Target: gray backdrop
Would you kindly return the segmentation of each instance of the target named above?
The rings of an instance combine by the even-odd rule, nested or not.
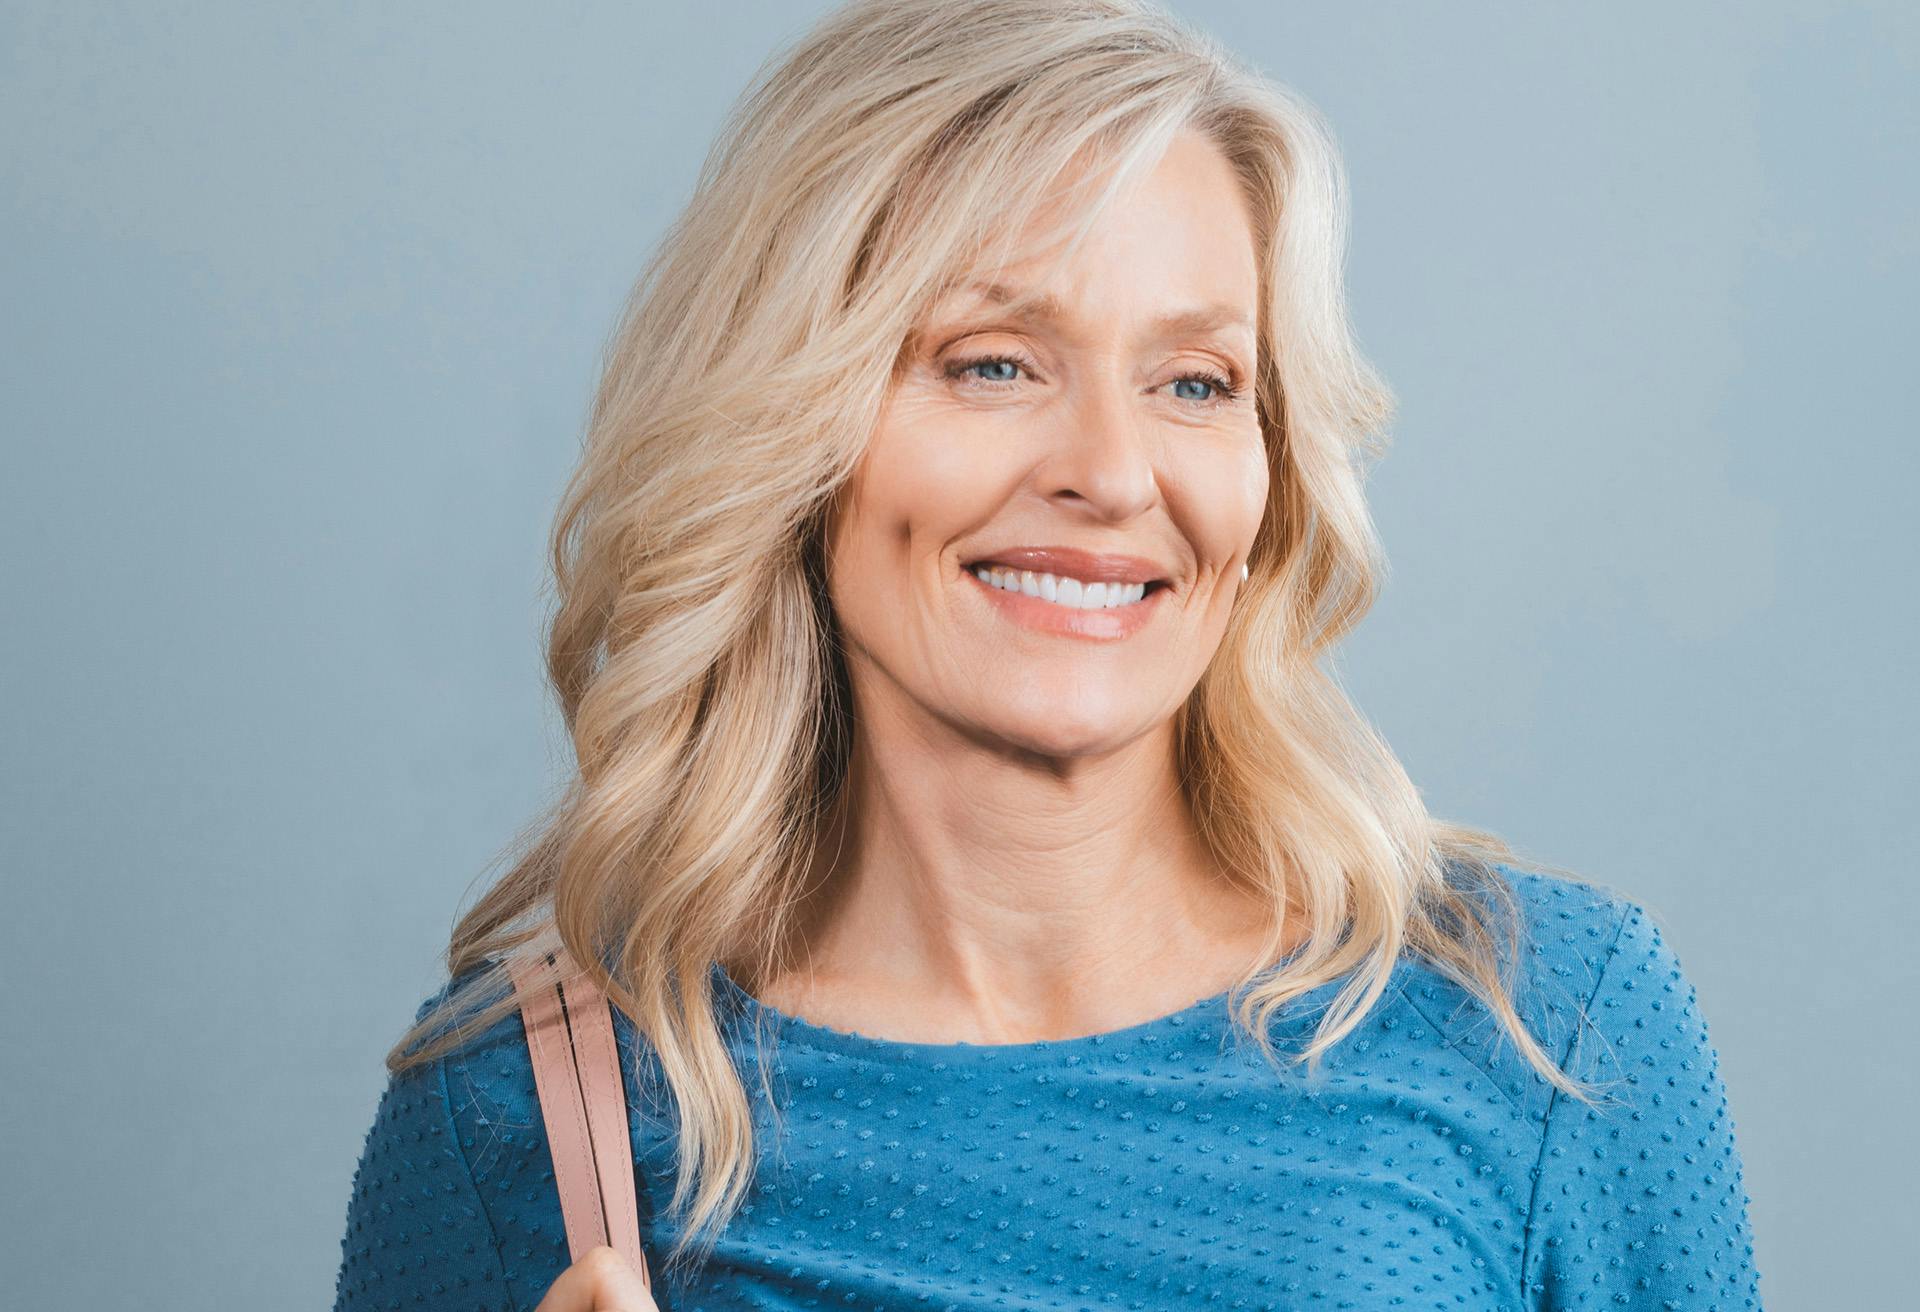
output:
[[[566,756],[538,665],[545,536],[617,302],[686,192],[722,113],[760,59],[820,4],[170,6],[10,0],[0,12],[0,350],[4,863],[0,1269],[21,1307],[321,1307],[329,1303],[353,1164],[385,1078],[379,1058],[430,989],[449,925],[516,827],[556,788]],[[1346,680],[1442,815],[1479,822],[1647,903],[1698,985],[1732,1092],[1768,1307],[1889,1306],[1911,1291],[1915,712],[1913,312],[1917,33],[1911,5],[1850,3],[1413,5],[1191,1],[1180,8],[1329,112],[1353,169],[1356,323],[1403,403],[1394,448],[1373,482],[1393,577],[1342,664]]]

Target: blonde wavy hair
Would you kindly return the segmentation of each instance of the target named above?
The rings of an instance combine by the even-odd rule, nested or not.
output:
[[[685,207],[639,278],[609,346],[578,468],[564,494],[551,542],[555,589],[546,660],[577,758],[577,775],[505,854],[511,867],[457,923],[446,957],[457,988],[404,1034],[386,1059],[393,1074],[457,1048],[516,1009],[506,970],[564,945],[651,1044],[676,1105],[678,1157],[671,1207],[683,1223],[668,1265],[709,1246],[748,1191],[754,1158],[751,1105],[714,1014],[712,962],[749,986],[781,975],[821,828],[843,778],[855,731],[822,570],[823,525],[862,454],[913,325],[951,286],[1034,251],[1072,250],[1104,206],[1188,128],[1216,142],[1245,186],[1257,245],[1260,360],[1254,382],[1272,488],[1241,595],[1215,657],[1178,715],[1179,759],[1198,829],[1226,869],[1275,908],[1266,962],[1279,963],[1288,907],[1300,907],[1311,933],[1281,971],[1250,970],[1234,989],[1233,1022],[1275,1063],[1267,1020],[1295,996],[1344,978],[1310,1043],[1285,1059],[1313,1066],[1374,1007],[1401,952],[1413,952],[1481,998],[1534,1069],[1574,1097],[1586,1096],[1528,1031],[1512,1001],[1520,911],[1494,865],[1516,855],[1496,835],[1431,818],[1400,763],[1317,662],[1370,608],[1386,566],[1362,491],[1368,462],[1382,453],[1393,400],[1355,345],[1345,306],[1346,183],[1333,138],[1316,111],[1162,10],[1130,0],[854,0],[767,63],[730,116]],[[1069,200],[1033,247],[1012,248],[1063,186]]]

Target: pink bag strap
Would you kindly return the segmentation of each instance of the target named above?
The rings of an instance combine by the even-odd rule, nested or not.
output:
[[[561,1203],[570,1256],[576,1262],[591,1248],[608,1244],[623,1255],[649,1289],[650,1276],[640,1240],[634,1166],[625,1095],[608,998],[561,948],[546,958],[562,965],[563,983],[540,986],[533,981],[534,964],[518,961],[509,967],[517,993]]]

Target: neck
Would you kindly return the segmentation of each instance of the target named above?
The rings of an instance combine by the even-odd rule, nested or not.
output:
[[[1177,774],[1171,728],[1104,758],[1038,761],[995,752],[940,750],[910,739],[867,734],[821,836],[808,900],[799,917],[800,967],[759,990],[771,1005],[840,1028],[921,1041],[1013,1042],[1096,1032],[1138,1023],[1225,990],[1251,966],[1270,922],[1264,901],[1231,883],[1197,831]]]

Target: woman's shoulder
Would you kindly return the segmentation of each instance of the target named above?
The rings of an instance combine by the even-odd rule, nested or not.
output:
[[[1480,904],[1487,914],[1483,922],[1493,929],[1501,968],[1510,973],[1518,992],[1545,990],[1558,1002],[1589,996],[1616,950],[1621,933],[1633,919],[1647,917],[1647,909],[1626,894],[1590,880],[1514,862],[1492,862],[1473,878],[1456,875],[1455,891]],[[1511,909],[1514,940],[1508,941],[1499,924]]]
[[[1461,890],[1483,904],[1495,926],[1492,940],[1499,954],[1497,967],[1510,986],[1508,998],[1528,1031],[1562,1070],[1583,1019],[1598,994],[1629,925],[1648,923],[1645,908],[1628,896],[1595,882],[1514,863],[1495,863],[1485,877]],[[1536,1116],[1543,1111],[1553,1087],[1522,1056],[1486,998],[1435,962],[1417,958],[1407,963],[1399,993],[1431,1031],[1433,1040],[1465,1056],[1496,1082],[1514,1104]],[[1508,908],[1512,912],[1510,939],[1497,926]]]
[[[418,1078],[436,1092],[444,1137],[457,1156],[482,1221],[487,1249],[499,1252],[499,1279],[512,1295],[512,1306],[530,1306],[568,1261],[545,1121],[524,1024],[517,1006],[481,1022],[510,986],[488,962],[454,976],[420,1002],[414,1017],[432,1037],[462,1031],[440,1056],[395,1079],[406,1083]]]
[[[1623,893],[1588,880],[1511,863],[1496,863],[1492,868],[1511,895],[1518,914],[1518,958],[1515,974],[1521,988],[1552,989],[1554,1004],[1589,997],[1603,975],[1627,923],[1646,914],[1645,908]]]
[[[416,1023],[430,1020],[429,1031],[436,1034],[463,1027],[467,1030],[438,1058],[453,1119],[463,1132],[481,1131],[490,1143],[521,1130],[537,1130],[539,1102],[525,1026],[516,1006],[474,1028],[475,1020],[501,998],[507,984],[491,962],[474,966],[449,979],[418,1005]]]
[[[1536,1306],[1566,1306],[1602,1286],[1651,1306],[1760,1307],[1741,1155],[1719,1059],[1696,988],[1652,911],[1638,900],[1589,882],[1508,866],[1500,870],[1522,907],[1526,934],[1515,1002],[1560,1069],[1595,1093],[1591,1104],[1553,1091],[1538,1101],[1542,1128],[1523,1254],[1523,1280]],[[1531,1073],[1528,1084],[1536,1100],[1547,1086]]]
[[[352,1181],[335,1290],[335,1312],[353,1312],[454,1298],[464,1307],[502,1312],[516,1304],[510,1290],[515,1272],[501,1254],[491,1204],[496,1180],[485,1136],[493,1122],[527,1123],[525,1106],[499,1111],[501,1089],[476,1094],[476,1084],[488,1086],[503,1062],[510,1071],[514,1054],[509,1028],[518,1029],[517,1014],[441,1056],[414,1060],[390,1072],[364,1140]],[[414,1026],[427,1022],[422,1037],[436,1037],[455,1016],[448,1002],[457,981],[448,981],[414,1008]]]
[[[516,1006],[462,1036],[440,1059],[452,1117],[457,1128],[489,1149],[512,1148],[531,1149],[537,1159],[545,1144],[541,1107],[525,1025]],[[510,988],[491,963],[484,963],[449,980],[419,1005],[415,1022],[438,1013],[433,1032],[470,1022]],[[654,1086],[660,1078],[650,1045],[626,1013],[614,1006],[610,1017],[630,1110],[635,1115],[651,1111]]]

